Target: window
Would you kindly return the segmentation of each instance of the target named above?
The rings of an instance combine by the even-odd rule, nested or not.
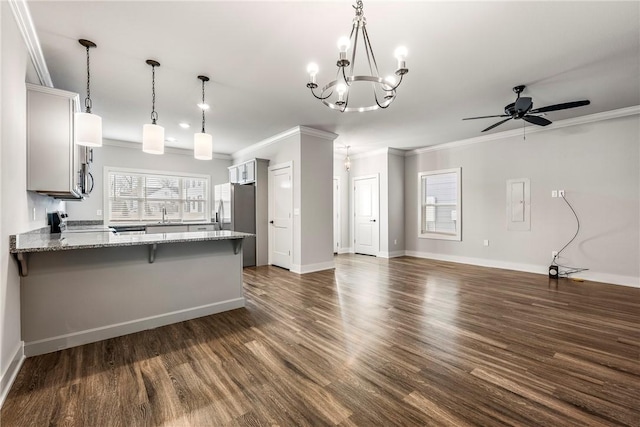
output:
[[[105,208],[108,223],[133,223],[140,222],[144,223],[161,221],[165,210],[165,219],[171,221],[210,221],[210,205],[209,176],[188,174],[175,175],[161,172],[109,168],[105,168],[105,182],[108,187],[105,192]]]
[[[418,173],[419,189],[419,237],[461,241],[461,168],[450,169]]]

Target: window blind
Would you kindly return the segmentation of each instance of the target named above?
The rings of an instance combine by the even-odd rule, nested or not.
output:
[[[171,221],[208,221],[209,191],[209,178],[205,176],[200,177],[154,174],[141,172],[121,171],[108,171],[109,190],[108,197],[108,219],[110,223],[121,222],[153,222],[162,220],[163,210],[166,209],[165,219]]]

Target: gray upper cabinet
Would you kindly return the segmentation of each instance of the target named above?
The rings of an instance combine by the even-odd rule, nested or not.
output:
[[[83,173],[84,158],[87,154],[85,147],[77,147],[74,142],[74,114],[79,103],[78,94],[42,86],[27,84],[27,190],[66,200],[81,200],[85,192],[86,177]]]

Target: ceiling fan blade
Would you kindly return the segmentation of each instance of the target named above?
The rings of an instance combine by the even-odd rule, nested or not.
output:
[[[514,107],[517,112],[526,113],[532,106],[532,98],[530,97],[520,97],[515,101],[514,106]]]
[[[585,106],[590,104],[590,100],[583,100],[581,101],[577,101],[553,105],[545,107],[538,108],[530,111],[530,113],[540,113],[560,110],[573,108],[578,107]]]
[[[509,115],[503,114],[504,115],[500,115],[482,116],[477,117],[463,118],[462,120],[482,119],[486,118],[505,117],[510,117]]]
[[[483,130],[481,131],[484,132],[485,132],[494,128],[512,119],[511,117],[510,117],[506,119],[498,122],[494,124]]]
[[[525,115],[522,119],[530,123],[541,126],[546,126],[552,123],[551,121],[545,118],[537,116]]]

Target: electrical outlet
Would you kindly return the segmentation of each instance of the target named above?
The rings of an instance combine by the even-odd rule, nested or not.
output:
[[[32,215],[32,220],[35,221],[36,219],[36,208],[33,208]]]
[[[552,190],[551,195],[552,198],[556,198],[558,197],[558,193],[557,190]]]
[[[483,245],[485,246],[489,246],[489,241],[490,240],[486,239],[483,241]]]
[[[558,196],[564,198],[565,195],[565,191],[563,190],[558,190]]]
[[[558,251],[552,251],[552,261],[555,260],[558,254]]]
[[[97,217],[98,216],[102,216],[102,210],[98,209],[96,212]]]
[[[394,239],[394,245],[397,245],[397,239]]]

